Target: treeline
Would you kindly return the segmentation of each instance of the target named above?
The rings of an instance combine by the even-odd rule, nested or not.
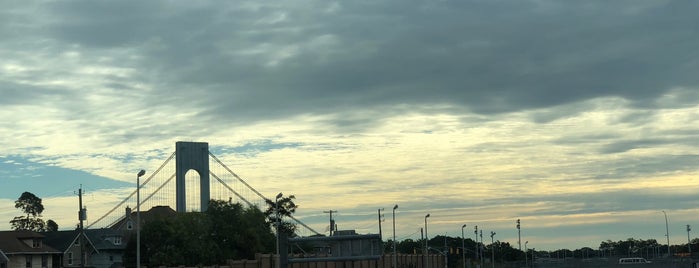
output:
[[[206,266],[225,263],[229,259],[253,259],[255,253],[267,253],[275,251],[275,237],[266,214],[256,207],[245,207],[239,203],[233,203],[229,201],[211,200],[206,212],[200,213],[179,213],[174,217],[157,219],[144,224],[141,234],[141,264],[148,267],[187,265],[185,266]],[[136,264],[136,239],[135,234],[129,241],[124,258],[124,264]]]
[[[597,258],[616,256],[634,256],[650,258],[667,256],[667,245],[658,243],[655,239],[642,240],[631,238],[626,240],[614,241],[609,240],[601,242],[598,248],[583,247],[578,249],[562,249],[547,251],[527,249],[528,256],[524,256],[525,244],[520,251],[519,245],[495,240],[491,245],[490,241],[485,241],[485,245],[481,244],[481,250],[475,240],[468,238],[462,241],[460,237],[437,236],[428,240],[428,245],[430,249],[430,254],[440,254],[448,256],[448,267],[460,267],[463,263],[462,255],[472,262],[481,258],[489,260],[494,257],[495,261],[499,263],[506,262],[524,262],[526,258],[549,258],[557,258],[561,259],[570,258],[580,259]],[[423,254],[425,244],[424,240],[405,239],[396,243],[396,253],[401,254]],[[673,256],[689,254],[690,250],[699,252],[699,238],[694,238],[690,244],[671,245],[671,251]],[[393,241],[389,240],[384,243],[384,252],[393,253]],[[482,250],[480,254],[476,253]]]

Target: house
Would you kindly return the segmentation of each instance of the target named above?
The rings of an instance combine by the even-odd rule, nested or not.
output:
[[[0,250],[0,268],[7,268],[8,262],[9,260],[2,250]]]
[[[177,212],[168,206],[155,206],[147,211],[141,211],[140,214],[141,225],[151,221],[158,219],[169,218],[177,216]],[[109,227],[110,229],[118,230],[135,231],[136,226],[137,212],[131,210],[131,208],[127,207],[125,213],[125,215]]]
[[[79,230],[47,232],[43,234],[47,237],[45,243],[63,252],[54,260],[54,263],[60,263],[62,267],[82,267],[82,262],[81,253],[85,251],[85,266],[100,268],[123,267],[123,262],[122,258],[126,245],[126,232],[112,229],[86,229],[83,236]]]
[[[5,263],[7,268],[47,268],[58,267],[61,265],[54,265],[53,260],[53,256],[61,254],[61,252],[50,246],[44,244],[44,240],[45,236],[36,232],[25,230],[17,230],[15,231],[0,231],[0,264]]]

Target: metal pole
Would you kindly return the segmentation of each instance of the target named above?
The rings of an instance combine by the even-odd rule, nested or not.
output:
[[[521,245],[521,236],[520,223],[520,219],[517,219],[516,223],[518,224],[516,226],[518,230],[518,244],[520,252],[522,250]]]
[[[421,235],[421,239],[424,239],[423,229],[425,228],[421,227],[420,230]],[[426,253],[424,249],[423,250],[423,257],[425,263],[426,261]]]
[[[382,228],[381,224],[382,218],[381,212],[383,209],[384,208],[379,208],[378,210],[377,208],[378,219],[379,235],[382,241]]]
[[[529,267],[528,264],[528,258],[527,247],[528,241],[525,241],[525,253],[524,251],[525,255],[524,253],[525,257],[525,267]]]
[[[140,181],[140,177],[144,175],[145,175],[145,170],[140,170],[137,175],[137,220],[136,224],[137,232],[137,268],[140,268],[141,261],[140,244],[140,222],[141,224],[140,217],[140,187],[141,189]]]
[[[429,262],[428,257],[429,259],[428,244],[428,239],[429,241],[428,235],[427,222],[427,218],[429,218],[430,214],[426,214],[424,218],[425,224],[424,230],[425,232],[425,253],[426,257],[425,268],[429,268]]]
[[[479,260],[478,239],[478,225],[474,226],[475,242],[475,247],[476,247],[474,252],[475,256],[475,260],[477,261]]]
[[[84,241],[83,236],[85,235],[84,228],[83,219],[84,221],[84,215],[82,201],[82,184],[81,184],[78,192],[79,194],[79,217],[80,227],[79,225],[80,231],[79,237],[80,249],[80,267],[85,267],[86,257],[84,250],[85,251]]]
[[[496,233],[492,231],[491,232],[491,258],[492,266],[493,268],[495,267],[494,256],[494,250],[495,252],[494,243],[494,236]]]
[[[464,228],[468,225],[464,224],[463,224],[461,228],[462,236],[462,258],[463,266],[464,268],[466,267],[465,250],[465,243]]]
[[[396,244],[396,237],[395,230],[396,232],[395,221],[395,212],[398,207],[397,203],[396,205],[394,205],[392,214],[393,218],[393,250],[392,267],[395,268],[397,267]]]
[[[690,225],[686,225],[687,229],[686,227],[687,232],[688,242],[687,247],[688,245],[688,252],[690,255],[691,257],[691,246],[690,233],[691,229]]]
[[[480,233],[480,237],[481,243],[479,244],[480,250],[480,260],[481,268],[483,265],[484,252],[483,235],[483,231],[481,228]]]
[[[666,226],[666,234],[668,250],[668,259],[671,255],[670,245],[669,238],[669,233],[668,220],[666,212],[663,209],[662,213],[663,212],[665,216]]]
[[[280,257],[280,237],[281,239],[280,232],[280,223],[279,204],[279,200],[283,195],[281,192],[276,195],[275,202],[275,218],[276,240],[276,249],[277,257]]]

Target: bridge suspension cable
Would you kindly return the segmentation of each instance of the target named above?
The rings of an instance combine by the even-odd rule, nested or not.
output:
[[[229,168],[213,154],[209,151],[209,155],[228,172],[232,175],[239,181],[256,194],[261,198],[268,201],[270,200],[263,195],[258,191],[251,186],[244,180]],[[309,230],[317,235],[321,235],[321,234],[291,215],[289,217],[299,224],[303,226]],[[249,205],[251,203],[243,198],[236,192],[232,189],[224,182],[214,175],[215,179],[216,178],[226,187]]]
[[[95,221],[88,225],[87,228],[90,228],[108,216],[118,208],[122,206],[125,203],[137,193],[138,189],[136,190],[135,190],[127,197],[113,208],[106,213]],[[146,184],[159,173],[161,169],[167,165],[175,156],[177,152],[173,152],[163,164],[142,183],[141,186]]]

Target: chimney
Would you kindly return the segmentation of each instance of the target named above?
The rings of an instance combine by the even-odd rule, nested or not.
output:
[[[125,210],[126,210],[125,218],[128,218],[126,219],[130,218],[132,212],[131,208],[127,206]]]

